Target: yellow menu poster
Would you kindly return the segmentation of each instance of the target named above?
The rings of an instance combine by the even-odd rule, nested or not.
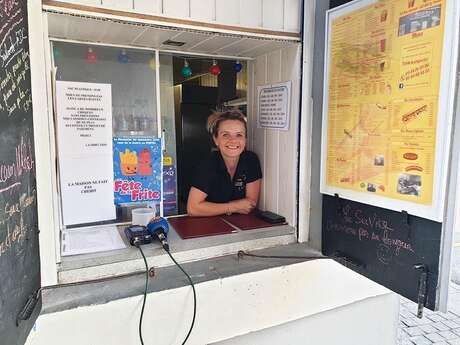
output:
[[[437,126],[446,7],[446,0],[381,0],[333,19],[329,27],[329,57],[327,93],[327,141],[324,149],[326,160],[324,178],[327,186],[426,205],[432,205],[435,170]]]

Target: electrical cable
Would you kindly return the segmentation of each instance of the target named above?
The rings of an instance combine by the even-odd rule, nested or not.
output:
[[[303,259],[307,261],[319,259],[331,259],[331,257],[327,256],[285,256],[265,255],[260,255],[248,253],[244,251],[240,250],[237,254],[238,258],[241,258],[245,256],[260,258],[264,258],[285,259]]]
[[[194,284],[191,278],[178,262],[176,261],[170,252],[168,247],[164,245],[163,244],[163,248],[170,257],[171,259],[178,267],[184,274],[187,278],[192,288],[193,292],[194,307],[193,308],[193,316],[190,328],[182,344],[183,345],[186,343],[191,333],[194,326],[196,315],[196,311],[197,307],[196,302],[196,293]]]
[[[145,306],[147,295],[148,284],[149,274],[149,270],[147,261],[142,249],[141,249],[140,245],[136,245],[136,246],[139,250],[143,258],[145,264],[146,270],[145,288],[144,289],[143,300],[141,312],[139,322],[139,329],[138,327],[139,332],[139,336],[141,344],[144,345],[142,334],[142,327],[143,317]]]

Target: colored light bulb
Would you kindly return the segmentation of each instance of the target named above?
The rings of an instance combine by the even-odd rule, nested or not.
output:
[[[213,60],[213,63],[209,70],[210,73],[217,76],[221,73],[221,69],[219,65],[218,66],[216,60]]]
[[[236,62],[233,66],[234,71],[238,73],[239,72],[241,71],[243,67],[241,63],[238,61],[236,61]]]
[[[93,48],[88,48],[88,50],[86,54],[86,62],[92,64],[96,63],[97,61],[97,57],[96,53],[91,49]]]
[[[184,61],[184,66],[181,71],[182,76],[185,78],[187,78],[191,76],[192,74],[192,70],[189,65],[187,61],[185,59]]]

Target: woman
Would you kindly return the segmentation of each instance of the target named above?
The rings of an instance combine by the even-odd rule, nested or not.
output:
[[[214,143],[217,148],[217,152],[212,152],[209,158],[200,164],[194,177],[188,198],[187,207],[188,214],[192,216],[211,216],[235,213],[248,214],[255,208],[259,196],[262,174],[259,161],[255,153],[245,150],[247,130],[246,120],[243,114],[237,110],[230,110],[224,112],[212,114],[208,119],[207,128],[212,137]]]

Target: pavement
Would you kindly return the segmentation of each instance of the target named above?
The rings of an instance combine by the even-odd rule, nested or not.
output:
[[[400,315],[397,345],[460,345],[460,232],[454,234],[454,243],[452,263],[452,272],[449,290],[448,309],[448,313],[434,312],[425,308],[423,318],[419,320],[416,316],[417,310],[417,304],[401,296],[400,311]]]

